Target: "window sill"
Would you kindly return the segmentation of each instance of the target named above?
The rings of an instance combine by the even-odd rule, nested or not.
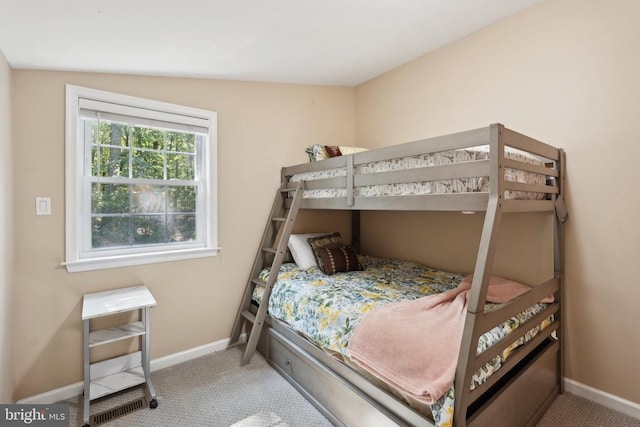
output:
[[[66,268],[69,273],[124,267],[139,265],[167,262],[216,256],[221,248],[199,248],[197,249],[168,251],[140,254],[93,258],[80,259],[61,263]]]

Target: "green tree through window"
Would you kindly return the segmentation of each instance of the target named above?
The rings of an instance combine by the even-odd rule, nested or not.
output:
[[[199,137],[194,133],[170,131],[97,119],[84,119],[82,125],[89,128],[91,137],[91,171],[93,179],[91,191],[91,239],[93,248],[121,247],[191,241],[196,238],[196,211],[197,195],[195,161]],[[118,184],[112,180],[121,180]]]

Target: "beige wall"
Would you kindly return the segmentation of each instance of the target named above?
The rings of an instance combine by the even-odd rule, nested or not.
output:
[[[228,338],[239,302],[279,180],[282,165],[306,162],[305,145],[328,142],[352,144],[354,140],[355,91],[351,88],[249,83],[208,80],[13,70],[13,113],[15,188],[14,206],[16,242],[15,285],[16,302],[15,311],[15,370],[17,379],[16,400],[82,380],[81,303],[83,293],[146,283],[158,302],[151,315],[152,333],[151,357],[156,358]],[[69,274],[59,265],[64,255],[64,88],[66,83],[218,111],[219,195],[219,234],[222,251],[219,257],[82,273]],[[37,196],[52,197],[52,216],[35,216],[33,199]]]
[[[11,168],[11,153],[12,149],[11,140],[11,69],[0,49],[0,403],[13,402],[13,394],[15,383],[13,359],[14,334],[13,327],[13,286],[12,274],[13,246],[11,227],[12,213],[12,198],[13,182]]]
[[[358,87],[356,91],[356,134],[359,145],[373,147],[408,141],[502,122],[513,129],[566,149],[568,158],[567,201],[571,214],[566,230],[567,376],[574,380],[640,404],[640,371],[637,364],[640,353],[640,334],[638,308],[640,297],[638,258],[640,254],[640,228],[637,221],[640,198],[636,187],[640,181],[638,125],[640,114],[640,29],[637,22],[640,11],[640,2],[633,0],[548,0],[499,23],[396,69]],[[436,242],[449,251],[455,246],[443,237],[437,226],[425,225],[431,232],[421,241],[405,231],[410,253],[417,253]],[[514,226],[509,233],[512,241],[520,239],[523,231]],[[369,242],[369,246],[381,251],[379,243]],[[467,263],[468,247],[460,250]],[[377,218],[369,218],[369,226],[377,224]]]

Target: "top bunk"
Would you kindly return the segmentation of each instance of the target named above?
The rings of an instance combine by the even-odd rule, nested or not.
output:
[[[284,189],[294,189],[302,180],[304,190],[300,209],[457,211],[468,212],[487,211],[491,205],[505,212],[553,212],[560,192],[564,159],[563,150],[516,132],[498,123],[483,128],[397,145],[374,149],[283,168],[282,179]]]

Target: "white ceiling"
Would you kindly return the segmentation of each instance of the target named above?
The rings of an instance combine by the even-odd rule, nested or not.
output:
[[[22,68],[122,73],[347,86],[356,85],[526,8],[540,0],[160,0],[0,0],[0,48],[13,68]]]

